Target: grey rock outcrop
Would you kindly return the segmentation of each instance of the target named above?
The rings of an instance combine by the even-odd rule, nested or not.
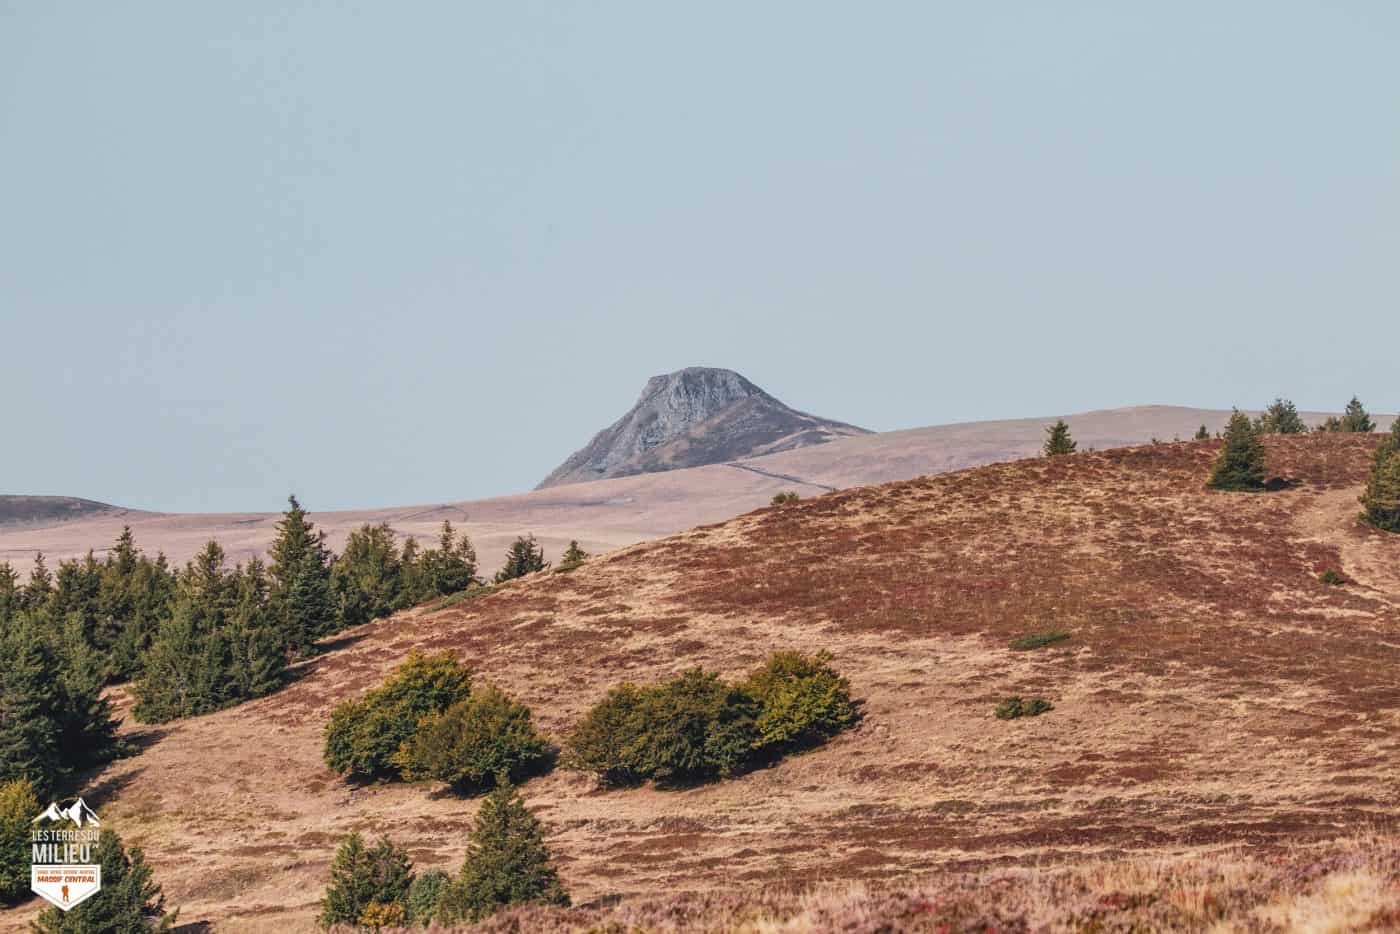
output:
[[[537,488],[710,464],[823,443],[837,438],[870,433],[863,428],[820,418],[790,408],[739,374],[727,369],[693,367],[650,379],[632,409],[548,475]]]

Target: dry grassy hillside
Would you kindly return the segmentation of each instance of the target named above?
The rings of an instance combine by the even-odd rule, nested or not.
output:
[[[866,706],[863,725],[822,748],[732,781],[679,791],[597,791],[591,778],[558,770],[523,787],[544,820],[575,901],[822,880],[899,880],[941,870],[1035,865],[1125,854],[1195,854],[1225,845],[1284,846],[1348,836],[1394,819],[1400,787],[1394,767],[1400,733],[1400,539],[1358,525],[1356,499],[1375,437],[1312,435],[1266,439],[1270,469],[1287,488],[1259,495],[1206,492],[1202,487],[1218,442],[1171,444],[1029,460],[831,494],[616,552],[568,573],[548,574],[436,613],[425,607],[347,633],[280,694],[218,714],[157,728],[127,727],[145,750],[94,775],[89,789],[110,825],[145,846],[183,920],[232,921],[234,930],[288,930],[310,925],[336,841],[355,828],[405,842],[419,865],[457,869],[476,802],[402,784],[351,788],[321,766],[320,733],[331,706],[372,686],[413,648],[450,649],[533,706],[545,730],[557,737],[615,681],[656,679],[696,663],[738,675],[778,647],[828,648]],[[991,708],[1009,693],[1046,696],[1056,709],[1034,720],[996,721]],[[1070,640],[1033,651],[1011,651],[1010,639],[1049,627],[1071,631]],[[1317,581],[1324,567],[1341,568],[1355,583],[1332,588]]]

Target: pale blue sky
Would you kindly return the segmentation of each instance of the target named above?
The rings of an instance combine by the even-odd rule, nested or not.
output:
[[[1283,392],[1307,408],[1338,407],[1355,391],[1377,411],[1400,408],[1400,7],[1393,3],[624,3],[84,2],[0,0],[0,384],[7,413],[0,492],[62,493],[163,510],[277,509],[292,489],[313,509],[444,501],[524,490],[633,402],[647,376],[692,364],[733,367],[796,407],[878,429],[1133,404],[1258,405]]]

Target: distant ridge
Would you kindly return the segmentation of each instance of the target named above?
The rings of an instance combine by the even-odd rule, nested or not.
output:
[[[104,503],[76,497],[19,495],[0,494],[0,526],[11,525],[44,525],[90,517],[104,513],[122,511],[119,507]]]
[[[838,438],[869,434],[866,429],[814,416],[790,408],[735,371],[716,368],[692,367],[649,379],[636,404],[615,423],[597,434],[586,447],[574,453],[539,484],[537,489],[582,482],[719,463],[826,443]]]

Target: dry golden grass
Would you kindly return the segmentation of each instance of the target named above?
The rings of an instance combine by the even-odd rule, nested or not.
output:
[[[1127,864],[1146,889],[1163,889],[1158,860],[1221,876],[1391,823],[1397,812],[1394,761],[1400,736],[1400,539],[1358,525],[1356,497],[1375,437],[1313,436],[1268,439],[1269,468],[1290,485],[1260,496],[1203,490],[1215,442],[1172,444],[1018,462],[823,496],[609,554],[569,573],[544,575],[432,614],[420,608],[345,634],[281,693],[225,712],[153,729],[127,726],[147,748],[92,777],[88,790],[110,825],[144,846],[183,921],[210,920],[234,930],[282,931],[311,925],[337,839],[354,829],[403,842],[421,867],[458,868],[476,802],[406,785],[348,786],[320,763],[320,732],[332,705],[371,687],[413,648],[449,649],[534,707],[543,730],[557,738],[615,681],[657,679],[697,662],[733,676],[780,648],[829,648],[866,708],[861,727],[818,749],[729,782],[687,789],[599,791],[590,777],[559,771],[524,785],[577,903],[621,896],[629,906],[691,892],[687,904],[742,897],[761,907],[792,886],[860,884],[879,894],[964,872],[1014,880],[1001,887],[969,882],[983,909],[1031,911],[1010,898],[1026,886],[1054,900],[1056,867]],[[1387,906],[1393,879],[1369,863],[1249,905],[1240,930],[1360,921],[1343,904]],[[997,722],[991,709],[1009,694],[1047,697],[1056,709],[1037,718]],[[733,930],[817,930],[823,924],[786,909]],[[1205,911],[1207,890],[1191,883],[1159,893],[1178,912]],[[1028,652],[1010,649],[1013,638],[1048,629],[1068,629],[1072,638]],[[1326,566],[1341,568],[1356,584],[1328,588],[1316,576]],[[1124,878],[1110,876],[1104,891],[1128,888]]]

